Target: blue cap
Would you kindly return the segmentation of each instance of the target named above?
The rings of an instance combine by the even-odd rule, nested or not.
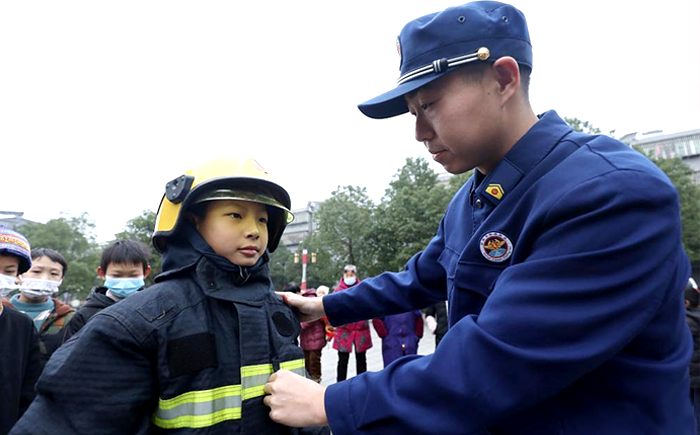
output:
[[[472,62],[494,61],[505,56],[511,56],[520,64],[532,67],[532,49],[526,21],[522,12],[510,5],[494,1],[476,1],[421,17],[410,22],[402,29],[397,41],[397,48],[401,57],[400,75],[395,88],[358,106],[365,115],[372,118],[388,118],[408,112],[404,96],[420,87],[437,79],[459,66]]]

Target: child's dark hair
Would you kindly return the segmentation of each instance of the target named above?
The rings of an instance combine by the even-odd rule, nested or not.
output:
[[[694,281],[689,281],[685,288],[685,299],[689,302],[689,306],[693,308],[697,308],[700,303],[700,294],[697,289],[693,286]]]
[[[295,282],[290,282],[285,286],[283,291],[286,292],[298,293],[301,291],[301,287]]]
[[[108,265],[113,264],[141,264],[144,272],[144,274],[149,266],[150,251],[147,246],[141,242],[130,240],[116,240],[107,247],[102,253],[100,265],[101,269],[106,273]]]
[[[64,257],[58,252],[54,250],[47,248],[39,248],[37,249],[32,249],[31,254],[32,260],[36,260],[42,257],[47,257],[52,261],[58,263],[62,266],[62,277],[64,277],[67,271],[68,266],[66,261]]]

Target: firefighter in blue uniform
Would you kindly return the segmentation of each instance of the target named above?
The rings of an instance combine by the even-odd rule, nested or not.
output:
[[[667,177],[640,153],[609,137],[575,133],[553,110],[536,117],[528,102],[527,83],[532,66],[532,51],[524,15],[510,5],[485,0],[447,9],[409,22],[400,33],[401,75],[396,88],[359,106],[371,118],[385,118],[408,112],[415,116],[416,139],[452,174],[476,168],[474,175],[452,199],[435,235],[423,252],[413,256],[402,273],[385,273],[365,281],[352,290],[318,299],[288,297],[286,302],[303,312],[302,321],[326,314],[333,325],[421,308],[440,300],[448,300],[450,329],[433,355],[402,358],[379,373],[367,373],[326,388],[283,370],[273,375],[265,388],[272,419],[289,424],[328,423],[333,434],[556,434],[673,435],[694,433],[693,416],[688,394],[688,364],[693,346],[684,322],[682,292],[689,275],[689,263],[682,246],[678,195]],[[307,413],[292,412],[302,402],[311,404]]]
[[[252,159],[217,159],[203,163],[167,184],[159,210],[153,239],[155,247],[163,254],[163,273],[157,277],[155,285],[102,311],[91,319],[82,330],[53,355],[37,385],[38,397],[13,430],[12,434],[144,434],[165,433],[188,434],[311,434],[328,433],[326,428],[294,429],[272,422],[263,403],[263,386],[272,372],[281,368],[304,375],[304,354],[296,343],[300,330],[299,320],[272,290],[267,263],[291,217],[289,195]]]

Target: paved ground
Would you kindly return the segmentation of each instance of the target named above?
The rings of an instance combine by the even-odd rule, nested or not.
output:
[[[328,385],[336,383],[338,355],[337,351],[332,348],[332,341],[326,345],[322,352],[322,385]],[[368,371],[379,371],[383,369],[383,363],[381,351],[381,340],[372,326],[371,327],[373,347],[367,351],[367,367]],[[420,339],[418,353],[424,355],[433,353],[435,348],[435,336],[425,328],[424,338]],[[356,375],[355,357],[353,352],[350,356],[350,360],[348,366],[348,378]]]

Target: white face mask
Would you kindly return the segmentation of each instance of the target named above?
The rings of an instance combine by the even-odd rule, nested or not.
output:
[[[34,300],[42,299],[53,295],[58,292],[62,281],[58,281],[39,279],[25,278],[20,286],[20,291],[27,297]]]
[[[15,283],[17,277],[0,274],[0,297],[4,297],[16,290],[19,289],[19,285]]]
[[[343,280],[346,285],[351,286],[355,284],[357,280],[358,279],[354,276],[350,277],[344,277]]]

